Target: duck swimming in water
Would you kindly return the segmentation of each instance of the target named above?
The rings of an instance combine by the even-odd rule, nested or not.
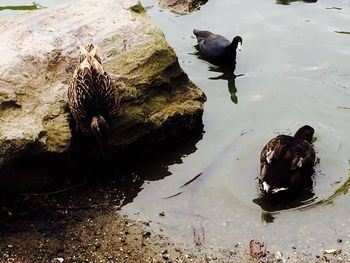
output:
[[[99,141],[101,147],[103,141],[110,132],[110,125],[118,118],[119,100],[119,93],[117,88],[110,76],[103,68],[99,48],[91,43],[84,48],[81,48],[80,64],[76,67],[73,76],[73,80],[68,89],[68,104],[71,112],[76,122],[76,131],[81,131],[84,135],[89,135],[93,134]]]
[[[313,167],[315,163],[316,155],[312,143],[312,138],[314,133],[314,129],[306,124],[298,130],[294,136],[280,135],[270,140],[263,149],[260,156],[260,179],[259,179],[263,192],[267,194],[274,194],[283,191],[302,188],[308,180],[309,182],[313,173]]]
[[[202,54],[207,58],[210,63],[217,65],[225,65],[234,66],[236,63],[236,50],[241,50],[242,40],[241,36],[237,36],[233,38],[232,42],[220,35],[212,33],[209,31],[203,31],[194,29],[193,32],[197,39],[199,49]]]

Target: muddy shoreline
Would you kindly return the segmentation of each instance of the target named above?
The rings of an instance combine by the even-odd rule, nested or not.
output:
[[[316,257],[298,255],[294,258],[284,258],[282,253],[270,253],[267,246],[266,255],[258,260],[249,255],[248,244],[239,243],[233,244],[231,248],[227,249],[206,246],[205,241],[202,246],[190,246],[176,243],[174,238],[165,236],[159,226],[155,229],[156,222],[146,222],[131,220],[125,215],[120,214],[119,208],[132,200],[142,188],[145,178],[141,178],[132,172],[127,176],[120,176],[114,177],[106,176],[98,179],[94,177],[67,180],[58,187],[44,190],[46,191],[21,193],[4,202],[6,209],[2,209],[0,224],[0,262],[164,262],[326,262],[348,262],[348,256],[338,251],[332,254],[321,254]]]

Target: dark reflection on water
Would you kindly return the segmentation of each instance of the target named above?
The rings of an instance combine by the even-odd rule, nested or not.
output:
[[[303,1],[299,0],[277,0],[276,2],[277,4],[288,5],[292,2],[300,2],[311,3],[315,3],[318,1],[316,0],[301,0]]]
[[[222,74],[216,77],[209,77],[209,79],[214,80],[219,80],[219,79],[223,80],[227,80],[228,89],[230,96],[231,101],[235,104],[239,103],[238,102],[238,98],[236,94],[237,92],[237,90],[235,82],[236,77],[242,76],[245,74],[235,75],[234,72],[235,68],[214,66],[209,66],[209,71],[215,72],[222,73]]]
[[[221,74],[215,77],[210,77],[207,79],[214,80],[226,80],[231,101],[235,104],[239,103],[238,102],[238,98],[236,94],[237,92],[237,88],[235,82],[236,77],[242,76],[245,74],[235,75],[234,71],[236,66],[235,67],[236,62],[235,61],[234,65],[209,65],[209,71],[219,73]],[[196,51],[197,50],[193,55],[197,56],[198,59],[208,62],[212,64],[212,61],[206,59],[199,51],[199,47],[197,44],[195,47]]]
[[[94,200],[94,205],[109,207],[115,206],[119,208],[133,201],[140,191],[145,182],[159,180],[171,175],[168,167],[174,164],[182,163],[182,159],[189,155],[197,150],[196,144],[203,138],[203,127],[201,124],[194,132],[193,136],[187,137],[172,144],[170,143],[159,146],[148,145],[147,152],[138,151],[115,156],[108,159],[98,157],[98,153],[88,153],[88,148],[84,148],[86,153],[80,152],[81,156],[54,156],[49,155],[39,156],[34,159],[25,159],[18,161],[17,167],[12,167],[9,175],[0,182],[0,221],[2,217],[1,207],[5,206],[15,215],[29,214],[22,211],[31,211],[41,213],[44,208],[51,207],[50,203],[53,199],[62,207],[78,207],[83,206]],[[122,194],[123,198],[114,197]]]
[[[300,207],[309,204],[315,200],[313,198],[315,195],[311,187],[294,193],[284,192],[284,191],[277,193],[272,196],[266,196],[262,195],[259,197],[253,200],[253,202],[259,205],[264,211],[269,212],[273,212],[290,209]]]
[[[297,191],[282,191],[272,195],[267,195],[261,194],[258,198],[251,200],[255,203],[259,205],[262,209],[262,213],[261,218],[263,222],[267,223],[271,223],[274,219],[276,214],[280,211],[302,207],[310,204],[314,202],[316,198],[315,199],[315,194],[312,187],[312,178],[308,182],[309,186],[304,188]]]
[[[313,208],[319,205],[326,205],[331,204],[336,197],[347,194],[349,190],[350,186],[350,176],[340,187],[335,190],[333,194],[325,198],[319,199],[314,193],[312,187],[306,188],[301,191],[296,192],[291,194],[282,194],[271,197],[266,196],[262,195],[252,201],[257,204],[262,208],[261,217],[262,222],[267,223],[272,223],[274,220],[276,215],[281,211],[291,209],[304,210]]]

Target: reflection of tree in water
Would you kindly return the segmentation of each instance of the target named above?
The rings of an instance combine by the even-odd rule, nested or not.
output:
[[[311,3],[315,3],[318,1],[316,0],[276,0],[276,2],[277,4],[288,5],[292,2],[300,2]]]

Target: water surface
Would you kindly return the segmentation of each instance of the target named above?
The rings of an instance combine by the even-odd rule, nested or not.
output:
[[[175,49],[182,67],[192,80],[203,89],[208,98],[204,110],[204,136],[196,145],[197,150],[189,155],[184,155],[181,162],[167,166],[170,175],[159,181],[145,182],[143,189],[131,203],[124,207],[123,211],[140,219],[150,220],[176,241],[194,245],[193,233],[205,236],[205,244],[230,248],[237,243],[242,243],[245,249],[250,239],[264,240],[270,251],[282,250],[291,256],[304,253],[313,255],[331,247],[338,247],[350,253],[350,231],[346,227],[350,222],[350,198],[348,191],[350,140],[349,136],[350,98],[350,69],[348,61],[350,54],[350,35],[336,32],[349,32],[350,6],[349,1],[319,1],[315,3],[292,1],[251,0],[247,1],[230,0],[210,1],[197,12],[186,16],[179,16],[158,8],[152,0],[143,0],[154,22],[161,27],[170,45]],[[275,209],[257,205],[258,192],[256,179],[259,172],[259,154],[265,143],[272,137],[280,133],[292,134],[303,124],[309,124],[316,129],[314,146],[320,161],[317,165],[313,191],[307,193],[302,199],[291,205]],[[192,32],[193,28],[210,30],[232,39],[236,34],[243,37],[242,52],[237,55],[236,79],[194,55],[196,42]],[[152,173],[152,166],[138,174]],[[338,238],[344,240],[341,244],[337,243]],[[154,163],[161,164],[161,158]],[[193,182],[183,185],[196,177]],[[162,211],[166,216],[158,216]]]
[[[350,69],[349,65],[350,49],[350,3],[346,1],[320,1],[313,3],[293,1],[252,0],[246,1],[230,0],[210,1],[197,12],[186,16],[179,16],[158,8],[152,0],[142,0],[155,24],[162,28],[170,45],[175,49],[182,67],[192,80],[203,89],[207,96],[203,115],[204,131],[203,136],[197,136],[196,141],[176,151],[155,159],[148,165],[134,171],[134,176],[147,178],[137,196],[127,202],[122,211],[134,218],[152,221],[156,231],[160,229],[175,241],[194,245],[194,236],[204,238],[205,245],[232,248],[237,242],[245,249],[251,239],[264,240],[270,251],[284,251],[286,256],[320,253],[324,249],[337,247],[350,254],[350,197],[348,193],[349,184],[350,123]],[[309,124],[316,129],[314,145],[320,161],[317,165],[313,191],[308,192],[300,199],[289,205],[278,207],[270,207],[258,201],[257,177],[259,173],[259,155],[262,148],[270,138],[280,133],[292,134],[303,124]],[[192,32],[193,28],[210,30],[230,38],[240,34],[243,38],[242,52],[237,54],[237,66],[235,74],[224,72],[197,57],[194,46],[196,42]],[[29,7],[33,5],[32,1],[8,0],[0,2],[2,7],[15,6]],[[43,0],[37,3],[45,7],[71,1]],[[0,17],[20,12],[9,8],[1,8]],[[338,238],[342,239],[343,243],[337,243]]]

